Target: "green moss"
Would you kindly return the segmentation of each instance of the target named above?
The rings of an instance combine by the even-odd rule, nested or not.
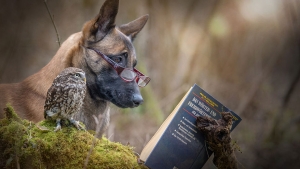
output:
[[[5,115],[8,120],[12,120],[20,122],[21,120],[15,112],[11,105],[9,103],[5,106],[8,106],[3,110],[5,111]]]
[[[43,121],[37,124],[35,124],[26,120],[21,120],[13,110],[11,106],[7,106],[5,119],[0,120],[0,152],[4,152],[0,156],[0,168],[16,168],[18,164],[23,168],[84,168],[85,161],[93,144],[94,138],[95,136],[86,131],[79,131],[71,125],[63,126],[61,131],[53,132],[56,124],[52,121]],[[126,146],[119,143],[111,142],[104,137],[101,139],[96,139],[93,150],[89,157],[87,168],[146,168],[146,167],[137,163],[137,159],[135,155],[132,147]]]

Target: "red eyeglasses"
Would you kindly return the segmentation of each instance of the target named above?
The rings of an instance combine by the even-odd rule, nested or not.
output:
[[[96,49],[88,47],[86,48],[94,51],[100,56],[115,69],[117,73],[124,81],[129,82],[135,80],[139,87],[145,87],[150,81],[151,80],[150,77],[146,76],[136,69],[134,67],[133,69],[125,68],[121,66],[115,62],[107,56],[102,53]]]

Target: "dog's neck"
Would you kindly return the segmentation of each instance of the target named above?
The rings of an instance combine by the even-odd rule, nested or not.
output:
[[[74,54],[75,48],[79,47],[79,43],[82,36],[82,32],[78,32],[69,37],[62,45],[59,49],[56,54],[50,62],[38,72],[29,77],[22,82],[29,86],[34,91],[38,94],[46,96],[47,91],[51,85],[55,77],[64,69],[68,67],[72,67],[75,60]],[[36,83],[31,83],[34,82]]]

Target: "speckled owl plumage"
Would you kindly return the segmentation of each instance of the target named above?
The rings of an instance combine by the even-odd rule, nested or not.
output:
[[[84,128],[78,124],[80,123],[73,119],[73,116],[80,111],[85,97],[86,89],[86,81],[85,72],[78,68],[70,67],[63,70],[54,80],[51,87],[48,90],[45,103],[44,110],[44,118],[49,119],[56,120],[57,124],[55,131],[62,129],[60,124],[61,120],[68,120],[78,129],[82,129]]]

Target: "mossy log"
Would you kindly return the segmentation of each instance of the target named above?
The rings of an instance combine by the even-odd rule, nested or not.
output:
[[[216,166],[219,169],[237,169],[237,161],[234,153],[234,149],[231,143],[230,131],[232,126],[232,122],[233,116],[228,112],[221,112],[222,118],[218,120],[208,117],[203,117],[201,116],[197,117],[197,128],[204,133],[208,146],[212,149],[214,153],[214,157],[213,162]]]
[[[29,121],[20,119],[13,110],[12,106],[5,109],[6,118],[0,120],[0,168],[105,168],[109,169],[124,168],[146,168],[145,166],[137,163],[137,158],[132,147],[126,146],[119,143],[111,142],[105,138],[97,139],[89,132],[81,130],[80,131],[71,125],[63,127],[61,131],[55,132],[53,131],[56,125],[55,122],[49,121],[43,121],[37,124],[35,124]],[[86,167],[85,162],[87,158],[89,159]],[[90,152],[91,147],[93,151]]]

